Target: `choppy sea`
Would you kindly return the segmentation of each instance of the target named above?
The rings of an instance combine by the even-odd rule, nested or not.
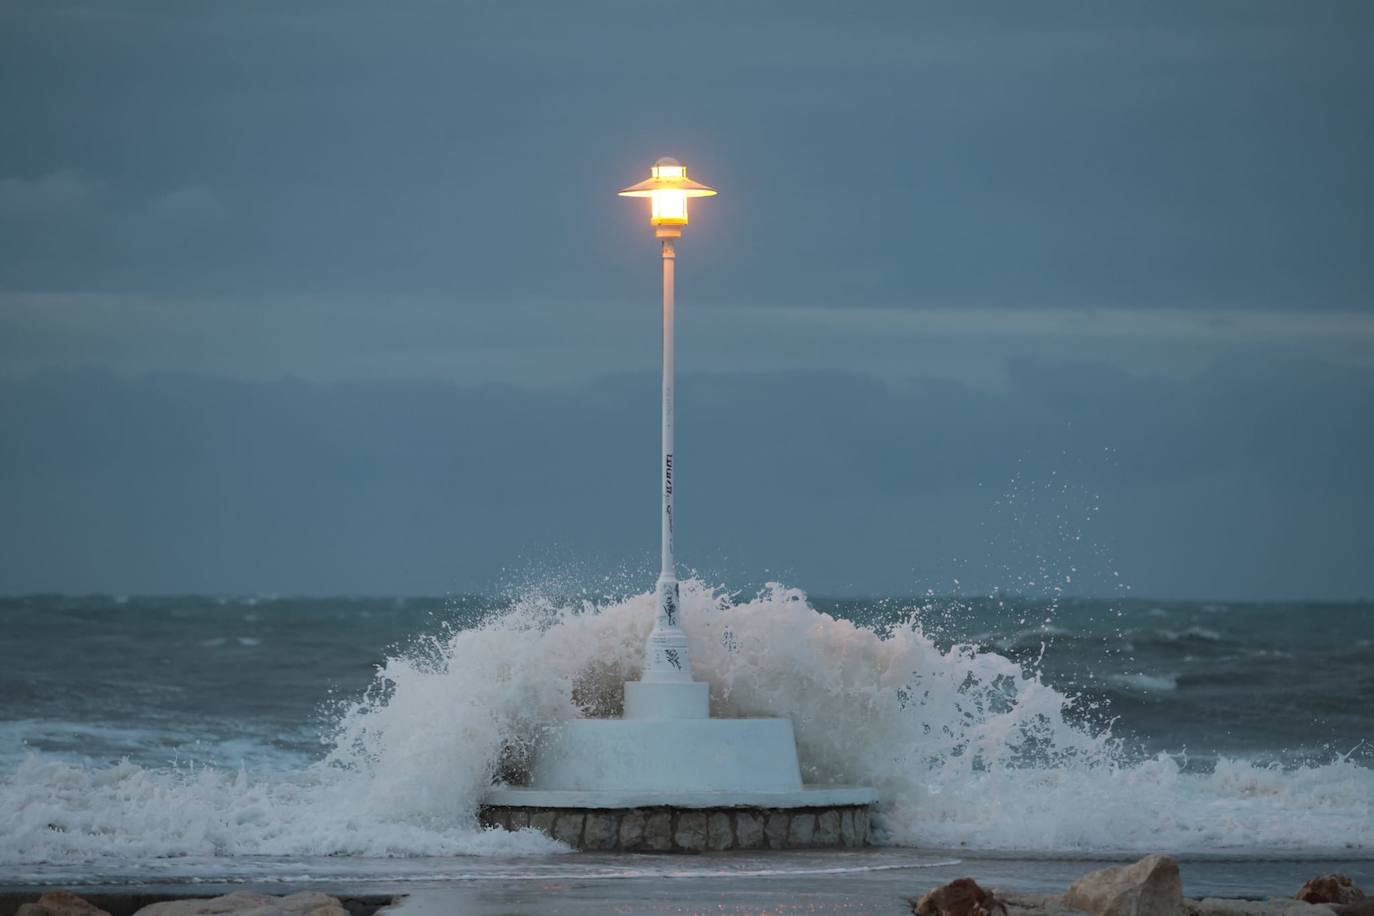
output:
[[[0,598],[0,883],[23,884],[76,878],[137,883],[186,872],[268,880],[313,869],[359,877],[428,872],[471,855],[507,863],[566,851],[540,834],[479,830],[476,803],[503,765],[502,749],[551,719],[618,714],[620,683],[636,676],[653,597],[528,594],[507,597],[385,598],[38,596]],[[874,821],[879,840],[893,850],[961,850],[1046,858],[1161,850],[1221,856],[1374,858],[1374,604],[1242,604],[1013,598],[823,599],[775,584],[752,596],[724,592],[695,581],[684,584],[683,609],[699,679],[710,681],[715,714],[791,716],[807,781],[874,785],[883,797]]]

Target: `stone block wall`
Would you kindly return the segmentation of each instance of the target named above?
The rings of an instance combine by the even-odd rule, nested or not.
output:
[[[626,809],[587,809],[532,807],[483,806],[478,814],[484,826],[515,830],[530,826],[581,850],[661,852],[697,852],[741,850],[860,847],[867,845],[869,833],[869,807],[860,805],[825,808],[716,808],[696,809],[657,807]]]

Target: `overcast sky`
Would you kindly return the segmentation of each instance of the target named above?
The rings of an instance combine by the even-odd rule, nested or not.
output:
[[[681,559],[719,582],[779,577],[812,591],[900,591],[1065,587],[1169,596],[1334,597],[1374,594],[1374,10],[1368,2],[944,3],[159,3],[40,0],[0,8],[0,508],[0,590],[437,591],[479,588],[555,566],[588,574],[648,568],[655,550],[657,262],[642,203],[614,197],[661,155],[675,155],[721,196],[697,203],[679,254]]]

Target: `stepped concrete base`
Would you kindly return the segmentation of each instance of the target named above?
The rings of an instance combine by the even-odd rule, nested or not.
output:
[[[533,827],[580,850],[681,853],[741,850],[861,847],[868,844],[869,810],[867,803],[822,807],[711,807],[691,808],[667,806],[620,808],[559,807],[487,804],[479,809],[482,825],[513,830]]]
[[[781,718],[709,719],[709,689],[707,683],[650,681],[625,684],[625,719],[576,719],[544,726],[537,739],[527,787],[497,786],[488,791],[478,814],[484,825],[509,829],[535,828],[578,849],[671,852],[856,847],[868,844],[870,806],[878,800],[875,789],[850,786],[803,786],[791,720]]]
[[[802,788],[792,724],[788,719],[730,719],[686,718],[678,719],[580,719],[546,726],[540,734],[529,785],[544,790],[627,792],[656,795],[665,791],[706,793],[797,792]],[[602,807],[631,807],[615,802]]]

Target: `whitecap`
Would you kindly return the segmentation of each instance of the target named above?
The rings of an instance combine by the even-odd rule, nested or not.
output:
[[[1142,673],[1134,674],[1121,674],[1109,676],[1108,681],[1129,689],[1147,691],[1171,691],[1177,689],[1178,673],[1169,673],[1158,675],[1153,675]]]

